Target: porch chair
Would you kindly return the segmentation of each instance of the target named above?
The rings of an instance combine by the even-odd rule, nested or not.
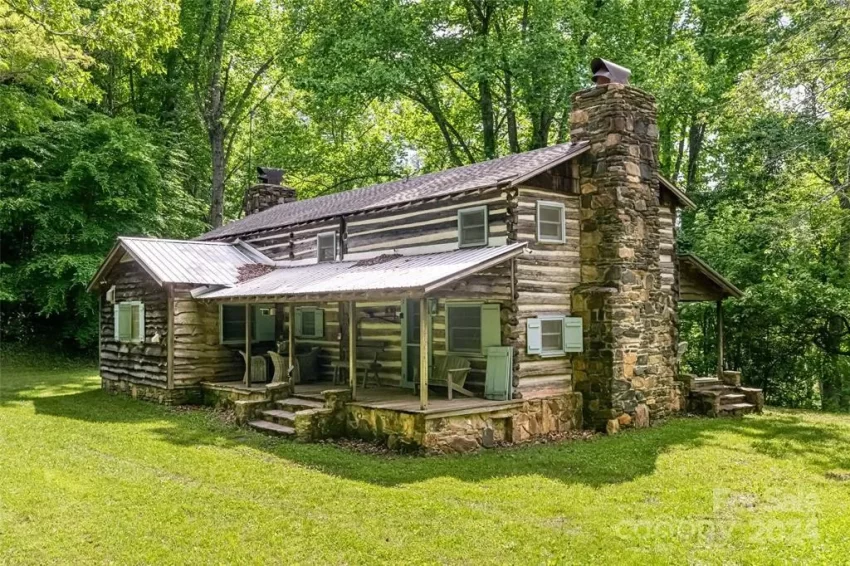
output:
[[[274,370],[274,374],[271,382],[276,383],[285,381],[291,384],[299,382],[299,366],[297,356],[294,362],[290,373],[289,360],[287,356],[283,356],[274,351],[268,351]]]
[[[248,362],[246,351],[239,350],[240,355],[241,355],[246,366],[250,368],[250,383],[267,383],[267,366],[265,358],[262,356],[251,356],[250,367]]]
[[[439,386],[446,387],[448,399],[451,400],[454,391],[470,397],[475,397],[472,392],[464,388],[465,382],[471,368],[471,365],[468,359],[457,356],[448,355],[446,356],[434,356],[434,365],[432,369],[432,373],[428,382],[429,386]],[[419,379],[419,367],[414,369],[414,393],[418,395]]]

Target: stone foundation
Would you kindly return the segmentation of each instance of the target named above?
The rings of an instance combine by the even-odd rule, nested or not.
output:
[[[166,405],[197,404],[202,403],[202,393],[200,387],[188,387],[169,389],[163,386],[137,383],[122,379],[101,378],[101,386],[103,390],[111,394],[120,395],[126,395],[136,399],[154,402]]]
[[[464,414],[430,415],[371,408],[348,404],[346,414],[346,435],[384,442],[391,448],[402,450],[420,448],[439,453],[466,453],[504,443],[521,443],[552,434],[568,432],[582,428],[582,399],[580,394],[570,393],[556,397],[527,400],[489,410],[470,411]]]

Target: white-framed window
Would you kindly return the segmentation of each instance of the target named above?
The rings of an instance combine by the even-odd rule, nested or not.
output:
[[[545,356],[559,356],[571,352],[583,352],[583,325],[581,317],[570,317],[563,315],[541,315],[535,318],[528,318],[527,323],[527,333],[526,337],[527,353]]]
[[[459,247],[471,247],[486,246],[488,243],[488,209],[486,205],[462,209],[458,211],[458,243]]]
[[[245,344],[245,320],[246,310],[244,304],[221,304],[219,312],[219,332],[221,344]],[[252,343],[259,342],[269,342],[275,340],[275,310],[273,305],[252,305]]]
[[[114,339],[120,342],[139,343],[144,342],[145,332],[145,321],[144,304],[140,301],[129,301],[114,304]]]
[[[501,346],[501,329],[500,304],[469,303],[459,302],[446,304],[446,318],[447,352],[454,354],[485,354],[489,346]]]
[[[317,234],[317,256],[318,262],[332,262],[336,260],[337,254],[337,241],[336,232],[329,232],[325,233]]]
[[[565,208],[563,203],[544,201],[537,201],[537,241],[551,243],[565,243]]]
[[[295,309],[295,335],[304,338],[323,338],[325,333],[324,322],[324,310],[313,307],[300,307]]]

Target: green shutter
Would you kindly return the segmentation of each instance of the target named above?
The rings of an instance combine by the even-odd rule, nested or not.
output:
[[[490,347],[487,351],[487,361],[485,381],[485,398],[495,400],[509,400],[512,396],[512,347],[500,347]]]
[[[144,342],[145,338],[145,312],[143,303],[134,306],[138,308],[137,315],[137,324],[138,324],[136,336],[134,337],[135,341]]]
[[[294,330],[296,336],[302,336],[302,325],[303,311],[300,309],[296,309],[295,312]],[[290,321],[291,326],[293,321]]]
[[[529,318],[527,321],[527,331],[526,335],[527,351],[528,354],[540,354],[542,351],[542,344],[541,321],[537,318]]]
[[[315,327],[315,331],[314,338],[324,338],[324,309],[316,309],[314,312]]]
[[[132,338],[132,306],[128,304],[118,304],[116,325],[118,329],[118,341],[130,341]]]
[[[271,306],[253,305],[254,339],[257,341],[273,341],[275,338],[274,334],[275,330],[275,315],[271,314],[262,314],[261,309],[271,309]]]
[[[115,342],[120,340],[119,324],[120,316],[120,304],[115,304],[113,308],[113,333]]]
[[[484,304],[481,308],[481,326],[482,348],[482,353],[487,354],[489,346],[502,346],[501,335],[501,329],[500,304]]]
[[[564,320],[564,348],[565,352],[583,352],[583,321],[581,317],[566,317]]]

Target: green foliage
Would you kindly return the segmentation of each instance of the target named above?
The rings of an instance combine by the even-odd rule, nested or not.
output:
[[[4,196],[0,209],[0,230],[3,234],[3,262],[2,298],[24,310],[53,320],[54,337],[88,346],[96,337],[96,326],[93,322],[95,299],[84,290],[117,235],[140,235],[189,237],[202,230],[202,205],[183,191],[181,178],[164,176],[163,172],[181,168],[181,157],[174,149],[159,144],[153,133],[144,130],[130,118],[112,118],[80,109],[46,124],[37,133],[8,136],[0,142],[0,188]],[[25,329],[4,323],[4,330],[20,332]]]

